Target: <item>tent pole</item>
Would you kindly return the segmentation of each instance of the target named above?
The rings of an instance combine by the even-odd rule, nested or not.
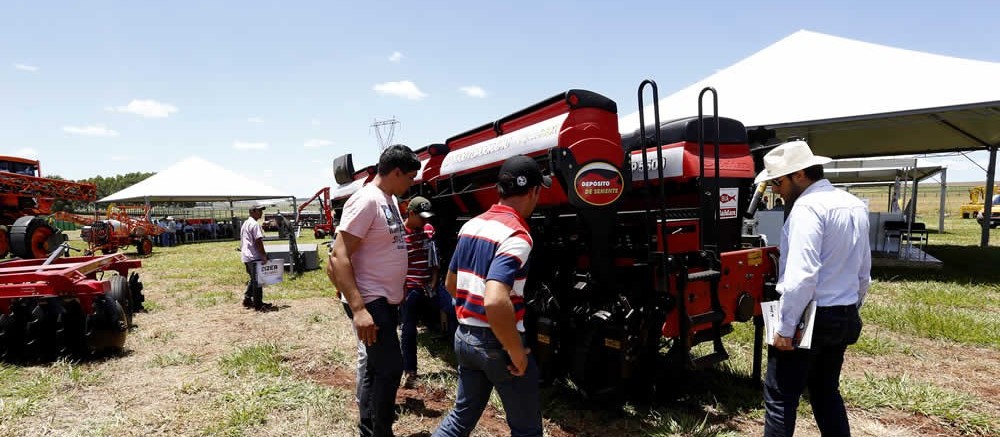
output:
[[[981,230],[981,247],[989,247],[990,226],[992,219],[992,201],[994,194],[993,190],[995,182],[997,151],[1000,146],[1000,144],[990,147],[990,155],[987,172],[987,177],[984,204],[984,218]]]
[[[938,232],[943,233],[945,229],[944,215],[945,213],[947,186],[947,168],[942,167],[941,171],[940,186],[939,218]]]

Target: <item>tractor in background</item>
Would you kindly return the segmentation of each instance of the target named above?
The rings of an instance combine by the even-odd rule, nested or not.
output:
[[[322,239],[326,236],[332,234],[334,229],[333,224],[333,219],[330,200],[330,187],[323,187],[318,191],[298,208],[298,215],[301,217],[305,208],[309,206],[313,201],[319,200],[321,214],[320,221],[313,224],[314,235],[316,239]]]
[[[135,246],[138,254],[143,255],[150,254],[153,249],[153,238],[166,231],[150,221],[150,207],[146,206],[127,207],[123,206],[109,205],[106,219],[99,219],[63,212],[57,212],[52,215],[53,219],[71,222],[82,225],[80,236],[83,241],[87,243],[88,247],[85,251],[85,255],[93,255],[99,251],[104,254],[110,254],[131,245]],[[142,215],[142,219],[135,218],[129,215],[128,209]]]
[[[980,211],[984,209],[985,191],[986,186],[978,186],[969,188],[969,202],[960,206],[960,211],[962,219],[977,218]],[[1000,192],[1000,186],[995,186],[993,192],[996,193]],[[993,205],[997,205],[995,201]]]
[[[15,157],[0,156],[0,258],[4,258],[10,253],[19,258],[44,258],[66,240],[66,236],[58,229],[52,226],[45,216],[51,214],[55,200],[95,202],[96,198],[96,186],[89,183],[82,183],[42,177],[39,161]]]

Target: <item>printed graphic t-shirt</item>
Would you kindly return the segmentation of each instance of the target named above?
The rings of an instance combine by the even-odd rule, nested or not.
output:
[[[404,281],[407,269],[407,249],[405,241],[404,228],[395,197],[383,193],[375,184],[368,184],[353,194],[345,204],[337,232],[345,232],[361,239],[359,247],[351,257],[356,282],[364,302],[368,303],[384,296],[390,304],[400,304],[404,295]]]

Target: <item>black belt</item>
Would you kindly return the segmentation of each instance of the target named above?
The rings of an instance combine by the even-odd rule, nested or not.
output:
[[[857,312],[857,307],[855,303],[850,305],[832,306],[821,307],[817,307],[817,313],[828,314],[850,314],[851,311]]]

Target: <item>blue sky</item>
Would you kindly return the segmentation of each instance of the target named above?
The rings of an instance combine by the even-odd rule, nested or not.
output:
[[[383,1],[379,2],[35,2],[5,2],[0,8],[0,153],[36,157],[45,172],[75,178],[140,171],[157,171],[188,156],[197,155],[287,192],[306,197],[332,181],[331,160],[342,153],[354,152],[356,164],[374,163],[378,149],[372,121],[396,117],[401,123],[394,139],[415,148],[444,139],[571,88],[591,89],[617,101],[622,115],[636,111],[635,90],[642,78],[655,78],[664,96],[732,64],[798,30],[803,29],[890,46],[1000,63],[1000,29],[995,24],[1000,5],[989,1],[716,1],[710,2],[512,1],[502,2]],[[962,157],[948,157],[949,180],[984,180],[985,174]],[[972,155],[985,165],[986,154]]]

